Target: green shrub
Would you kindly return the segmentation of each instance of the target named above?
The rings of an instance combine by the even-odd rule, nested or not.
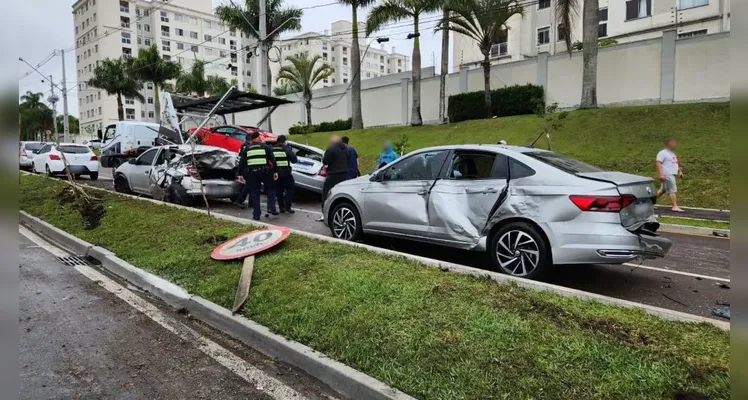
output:
[[[316,132],[329,132],[347,130],[351,129],[352,125],[352,119],[339,120],[328,122],[323,122],[317,125],[305,125],[301,123],[297,123],[289,128],[288,132],[290,135],[305,134]]]
[[[529,114],[533,114],[537,107],[536,99],[543,99],[543,90],[542,86],[528,84],[509,86],[491,91],[492,111],[492,116],[498,117]],[[479,91],[449,96],[448,113],[450,122],[457,122],[467,120],[480,119],[485,118],[484,103],[484,91]]]

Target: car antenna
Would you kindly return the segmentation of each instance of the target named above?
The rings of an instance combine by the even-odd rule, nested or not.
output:
[[[536,143],[545,133],[546,132],[541,132],[541,134],[531,143],[529,147],[533,149]]]

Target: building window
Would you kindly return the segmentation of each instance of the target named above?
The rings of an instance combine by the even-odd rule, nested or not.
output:
[[[190,33],[190,38],[193,39],[198,39],[198,34],[199,33],[192,31]]]
[[[335,84],[336,83],[336,79],[334,78],[332,78],[332,83]]]
[[[161,11],[160,14],[160,20],[163,22],[169,22],[168,12],[164,11]]]
[[[368,71],[366,74],[366,78],[371,78],[371,75]]]
[[[184,50],[184,44],[180,42],[177,42],[176,45],[177,50]]]
[[[539,0],[538,3],[538,8],[539,10],[546,9],[550,8],[551,2],[551,0]]]
[[[129,2],[125,1],[120,1],[120,11],[124,13],[129,13]]]
[[[178,37],[179,36],[183,37],[184,35],[184,30],[182,29],[177,28],[175,29],[175,33]]]
[[[123,46],[122,51],[123,56],[130,57],[132,56],[132,50],[129,48],[124,47]]]
[[[323,60],[327,60],[328,56],[328,53],[327,52],[323,52],[322,56],[323,58]]]
[[[130,26],[130,18],[128,17],[123,17],[125,16],[121,17],[120,18],[120,24],[122,28],[129,28]]]
[[[100,90],[97,94],[97,100],[100,100],[101,98],[101,94]]]
[[[167,54],[163,54],[163,56],[162,56],[164,60],[169,61],[171,60],[171,56]]]
[[[186,19],[184,15],[177,13],[175,13],[175,20],[179,22],[186,22]]]
[[[343,65],[348,65],[348,61],[347,57],[343,57],[342,60]]]
[[[151,44],[151,40],[147,38],[143,40],[145,41],[144,42],[145,46],[149,46],[150,48]]]
[[[225,38],[220,37],[219,39],[218,37],[218,43],[225,46],[226,42]]]
[[[562,24],[558,24],[557,29],[557,36],[556,40],[559,41],[565,41],[566,39],[566,30],[564,25]]]
[[[212,36],[208,34],[205,34],[204,37],[204,41],[207,42],[211,42],[212,40]]]
[[[399,67],[397,72],[399,73],[403,72],[402,71]]]
[[[141,118],[145,118],[146,112],[143,110],[141,110]]]
[[[505,42],[503,43],[496,44],[491,47],[490,55],[491,57],[495,57],[504,56],[508,54],[508,43]],[[380,71],[383,72],[383,67],[380,67]]]
[[[348,79],[343,79],[343,83],[348,83]]]
[[[127,32],[122,32],[121,35],[121,39],[122,43],[129,44],[131,44],[131,34]]]
[[[630,20],[647,17],[651,15],[651,0],[628,0],[626,3],[626,20]]]
[[[144,26],[143,27],[145,32],[150,32],[150,25],[148,24],[144,24]]]
[[[125,118],[129,120],[134,120],[135,118],[135,110],[131,108],[126,108],[125,111]]]
[[[162,24],[161,29],[161,35],[165,37],[169,37],[170,35],[170,30],[168,26],[163,26]]]
[[[154,98],[152,97],[148,97],[147,100],[147,104],[154,104]]]
[[[707,34],[707,30],[705,29],[701,29],[703,30],[698,30],[684,33],[678,34],[678,38],[680,39],[689,38],[706,35]]]
[[[235,37],[236,35],[236,31],[232,29],[232,30],[229,31],[229,35],[232,37]]]
[[[98,115],[101,115],[102,113],[102,107],[98,107]]]
[[[210,56],[214,55],[214,50],[212,48],[206,47],[205,50],[205,55]]]
[[[138,37],[137,40],[138,45],[141,45],[142,43],[141,37]]]
[[[601,38],[607,37],[607,28],[608,14],[608,10],[607,8],[603,8],[599,10],[599,24],[598,37]]]
[[[155,115],[154,111],[149,111],[148,114],[148,118],[154,118],[155,116]]]
[[[234,50],[235,51],[237,50],[236,41],[232,40],[230,40],[230,50]]]
[[[402,66],[402,60],[398,60],[397,64],[398,66]]]
[[[166,40],[162,40],[162,51],[170,51],[170,41]]]
[[[544,28],[539,28],[537,31],[537,44],[538,46],[548,44],[550,41],[550,31],[549,27],[542,27]]]
[[[231,75],[234,76],[238,76],[238,68],[236,67],[231,67]]]
[[[191,47],[191,51],[194,53],[199,53],[199,47],[196,45],[192,45]]]
[[[708,0],[680,0],[679,3],[679,8],[682,9],[692,8],[695,7],[708,5]]]
[[[130,96],[126,96],[125,99],[125,104],[128,105],[134,105],[134,98]]]
[[[343,54],[347,54],[347,47],[344,46],[342,50]]]
[[[149,82],[148,84],[147,82],[147,89],[152,90],[153,88],[153,84]]]

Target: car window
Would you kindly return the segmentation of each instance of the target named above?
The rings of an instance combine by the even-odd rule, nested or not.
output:
[[[492,178],[492,172],[496,156],[495,154],[485,153],[457,153],[453,158],[449,171],[448,178],[460,180],[473,179],[488,179]]]
[[[26,150],[37,150],[41,149],[44,145],[43,143],[26,143],[25,142],[24,147]]]
[[[139,158],[138,156],[137,163],[140,165],[152,165],[155,157],[157,153],[158,149],[150,149],[142,154]]]
[[[298,147],[292,145],[290,146],[292,150],[297,157],[303,157],[311,159],[320,162],[322,162],[322,155],[307,149],[306,148]]]
[[[38,154],[40,154],[45,153],[49,151],[51,146],[49,145],[45,145],[39,150]]]
[[[534,175],[535,171],[529,167],[522,163],[512,158],[510,158],[511,179],[517,179]]]
[[[226,134],[233,138],[241,141],[245,141],[246,139],[247,133],[241,130],[231,127],[220,127],[222,128],[217,128],[215,131],[222,134]]]
[[[600,172],[604,170],[594,166],[556,153],[542,151],[544,152],[529,152],[524,154],[528,156],[547,164],[572,174],[591,172]]]
[[[387,181],[422,180],[432,180],[438,177],[442,166],[447,157],[448,151],[444,150],[425,152],[409,156],[392,165],[384,170],[383,179]]]
[[[59,148],[60,151],[64,153],[71,154],[84,154],[90,152],[89,148],[85,146],[61,145]]]
[[[111,140],[116,134],[116,125],[108,125],[104,133],[103,138],[104,141]]]

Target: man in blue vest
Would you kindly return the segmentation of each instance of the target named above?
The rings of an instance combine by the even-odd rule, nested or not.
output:
[[[255,131],[247,135],[248,142],[243,145],[239,152],[239,181],[245,184],[237,200],[236,205],[241,208],[245,208],[244,202],[248,193],[250,196],[250,200],[253,210],[253,220],[260,220],[261,212],[260,200],[262,183],[264,182],[268,200],[267,207],[267,212],[276,216],[278,213],[275,209],[275,185],[273,181],[278,179],[277,167],[272,148],[261,141],[259,132]]]
[[[298,158],[286,142],[286,136],[280,134],[276,143],[273,147],[273,153],[277,163],[278,179],[276,182],[276,188],[277,202],[281,213],[287,212],[292,214],[295,212],[291,208],[295,183],[292,173],[292,169],[291,164],[298,163]]]

